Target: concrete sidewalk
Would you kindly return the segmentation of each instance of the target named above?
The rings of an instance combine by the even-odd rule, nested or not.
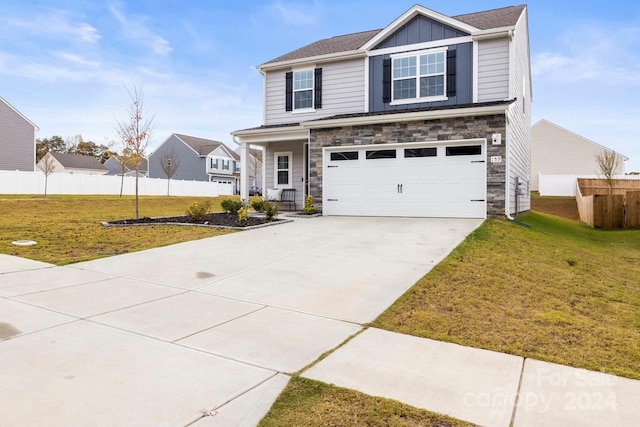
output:
[[[0,425],[84,426],[195,425],[256,425],[289,380],[287,374],[300,370],[362,329],[361,324],[373,320],[450,251],[482,221],[387,218],[315,218],[259,229],[61,267],[0,255],[0,330],[4,339],[0,343],[0,363],[2,374]]]
[[[601,426],[605,425],[626,426],[637,425],[640,403],[640,381],[479,349],[467,347],[370,328],[365,331],[305,372],[302,376],[339,386],[358,390],[370,395],[385,397],[484,426],[508,427],[513,421],[513,427],[542,426]]]

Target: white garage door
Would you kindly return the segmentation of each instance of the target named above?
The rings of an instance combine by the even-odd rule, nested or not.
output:
[[[326,148],[324,152],[323,173],[323,211],[327,215],[434,217],[471,218],[484,218],[486,214],[486,157],[484,139],[442,144],[390,144],[360,147],[356,146]]]

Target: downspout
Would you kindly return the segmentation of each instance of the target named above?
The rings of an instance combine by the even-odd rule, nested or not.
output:
[[[505,154],[506,158],[505,175],[505,215],[507,219],[511,221],[515,221],[515,218],[512,217],[510,213],[510,158],[511,160],[510,151],[510,143],[509,133],[510,118],[509,113],[511,106],[505,112],[506,125],[505,130],[506,135],[505,136],[506,153]]]

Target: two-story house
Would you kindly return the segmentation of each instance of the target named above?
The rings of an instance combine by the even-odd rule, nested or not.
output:
[[[109,171],[96,157],[84,155],[76,154],[60,153],[51,151],[46,153],[37,165],[40,170],[45,171],[48,169],[52,173],[62,173],[88,175],[106,175]]]
[[[169,136],[148,158],[149,178],[166,178],[167,162],[172,162],[174,171],[172,179],[218,182],[228,188],[228,194],[234,194],[237,190],[237,183],[240,173],[240,156],[222,142],[175,133]]]
[[[0,170],[5,170],[36,171],[36,146],[35,137],[38,127],[26,117],[0,96],[0,146],[2,150],[0,157]]]
[[[530,145],[531,86],[527,9],[524,5],[450,17],[421,6],[416,5],[382,29],[324,39],[278,57],[257,67],[264,77],[264,120],[262,126],[232,132],[244,160],[250,144],[264,146],[264,188],[296,188],[297,204],[301,206],[305,195],[311,195],[326,215],[350,215],[483,218],[487,215],[508,215],[529,209]],[[242,185],[240,197],[247,198],[247,187]]]

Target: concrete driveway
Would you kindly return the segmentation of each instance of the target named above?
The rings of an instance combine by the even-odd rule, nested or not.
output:
[[[361,324],[372,321],[480,224],[480,220],[321,217],[280,225],[61,267],[0,255],[0,346],[0,370],[3,376],[0,391],[0,426],[31,425],[51,426],[228,425],[254,425],[264,414],[288,381],[288,373],[297,372],[362,329]]]

